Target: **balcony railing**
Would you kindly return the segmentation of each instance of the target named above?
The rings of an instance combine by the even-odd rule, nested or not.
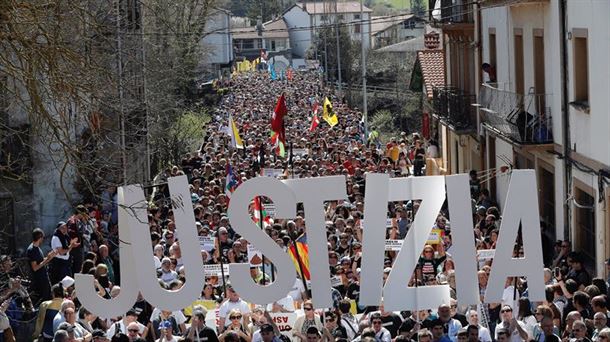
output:
[[[442,23],[473,23],[474,21],[472,6],[472,2],[467,0],[429,0],[429,5],[430,21],[434,21]]]
[[[433,107],[436,115],[437,115],[459,130],[464,130],[476,128],[476,113],[472,104],[476,102],[476,96],[468,94],[457,88],[446,86],[444,87],[433,87]]]
[[[508,91],[499,89],[487,84],[483,84],[480,89],[479,102],[483,122],[490,126],[514,141],[521,144],[545,144],[553,142],[551,109],[546,105],[550,103],[550,95],[546,94],[535,94],[532,88],[528,94],[523,95]]]

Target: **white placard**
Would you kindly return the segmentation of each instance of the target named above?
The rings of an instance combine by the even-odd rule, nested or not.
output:
[[[339,276],[335,276],[331,277],[331,285],[332,287],[336,287],[342,285],[341,277]]]
[[[217,326],[219,326],[220,322],[219,311],[218,309],[208,310],[205,320],[206,327],[207,326],[211,328],[217,333]]]
[[[205,276],[217,276],[221,277],[222,276],[221,265],[219,264],[205,264],[203,265]],[[223,264],[224,274],[225,277],[229,276],[229,265],[227,264]]]
[[[387,218],[386,221],[386,228],[391,228],[392,226],[392,218]]]
[[[271,203],[269,204],[263,204],[263,207],[267,214],[267,216],[269,216],[271,217],[275,216],[275,204]]]
[[[280,332],[282,334],[286,336],[292,340],[293,334],[292,336],[292,331],[298,315],[294,312],[289,312],[287,313],[270,313],[270,315]]]
[[[480,260],[490,260],[494,258],[495,250],[496,249],[486,249],[484,250],[478,250],[477,253],[477,258]]]
[[[248,260],[251,267],[261,266],[263,261],[263,256],[261,251],[255,248],[252,244],[248,244],[247,250]]]
[[[385,251],[400,251],[400,248],[401,250],[403,244],[403,240],[386,240],[385,243]]]
[[[308,154],[308,150],[303,148],[293,148],[293,155],[301,157]]]
[[[199,236],[199,241],[202,252],[203,251],[209,252],[214,249],[215,245],[215,237],[205,236]]]
[[[282,169],[272,169],[268,168],[270,169],[264,169],[263,172],[263,176],[277,178],[278,176],[282,176],[284,174],[284,170]]]

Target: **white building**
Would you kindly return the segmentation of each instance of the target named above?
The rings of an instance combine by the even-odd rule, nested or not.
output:
[[[537,173],[541,219],[552,227],[546,233],[550,239],[569,239],[576,250],[584,253],[588,265],[595,274],[604,275],[604,262],[610,254],[610,191],[608,186],[610,179],[610,92],[610,68],[607,59],[610,54],[610,25],[606,17],[610,11],[610,2],[591,0],[567,1],[564,9],[561,1],[506,1],[489,0],[481,2],[480,43],[483,63],[489,63],[495,70],[496,78],[493,83],[481,86],[478,101],[482,106],[479,112],[486,155],[485,164],[488,169],[508,165],[518,168],[534,168]],[[500,176],[488,184],[502,206],[506,195],[509,176]],[[478,73],[479,79],[490,82],[489,75]]]
[[[425,32],[425,24],[424,20],[412,14],[404,14],[406,15],[392,16],[372,16],[371,23],[371,38],[372,48],[376,49],[418,37],[422,37]]]
[[[204,51],[203,58],[206,64],[211,65],[218,68],[224,65],[228,65],[234,58],[233,54],[231,28],[231,14],[229,11],[222,9],[215,9],[211,11],[210,16],[206,19],[206,23],[204,31],[204,35],[200,41]]]
[[[321,2],[311,2],[297,3],[285,11],[283,15],[289,30],[293,53],[297,56],[304,58],[308,50],[311,46],[317,33],[317,29],[325,25],[330,25],[335,23],[335,19],[347,27],[352,40],[357,41],[361,41],[361,31],[362,29],[365,37],[364,45],[367,50],[371,47],[371,16],[372,10],[364,6],[361,14],[361,7],[360,2],[356,1],[341,2],[323,1]]]

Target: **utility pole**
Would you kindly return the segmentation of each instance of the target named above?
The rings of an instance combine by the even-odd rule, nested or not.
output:
[[[323,3],[323,15],[325,24],[324,25],[324,31],[323,29],[324,37],[324,50],[325,58],[324,56],[325,62],[325,81],[328,82],[328,60],[327,45],[328,25],[328,18],[326,10],[326,0],[324,0]]]
[[[366,76],[366,54],[364,42],[365,37],[364,30],[364,14],[363,7],[364,9],[363,1],[365,0],[360,0],[360,4],[361,22],[360,26],[361,36],[361,53],[362,75],[362,79],[363,101],[363,116],[365,140],[366,141],[368,134],[368,110],[367,99]]]
[[[338,90],[340,97],[342,94],[342,81],[341,60],[340,46],[339,29],[338,8],[337,0],[335,0],[335,25],[336,41],[337,57],[338,79],[339,84],[338,86]]]
[[[121,157],[122,161],[123,177],[123,184],[127,185],[127,164],[126,141],[125,115],[124,111],[123,74],[122,51],[121,28],[121,12],[120,10],[121,2],[117,0],[116,3],[116,17],[117,39],[117,66],[118,82],[119,102],[120,124]]]

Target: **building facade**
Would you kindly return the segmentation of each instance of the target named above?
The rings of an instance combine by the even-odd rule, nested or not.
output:
[[[372,10],[364,6],[361,14],[361,6],[359,1],[337,2],[323,1],[321,2],[309,2],[297,3],[286,10],[283,15],[285,21],[288,28],[291,42],[294,55],[304,59],[307,53],[315,39],[318,29],[326,25],[334,25],[335,20],[348,28],[349,35],[353,41],[361,41],[362,30],[364,34],[364,45],[367,50],[371,47],[371,16]]]

